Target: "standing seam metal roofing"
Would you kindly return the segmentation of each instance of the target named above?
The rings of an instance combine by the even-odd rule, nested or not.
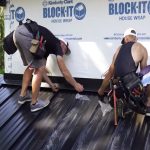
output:
[[[132,113],[128,115],[125,119],[120,119],[116,128],[114,125],[113,110],[102,117],[102,112],[99,104],[98,103],[98,97],[96,93],[90,92],[83,93],[88,96],[89,100],[82,100],[74,99],[77,93],[73,91],[66,91],[60,90],[57,94],[50,91],[41,88],[40,97],[44,99],[48,99],[51,101],[50,105],[46,108],[40,111],[33,113],[30,112],[30,107],[29,103],[21,105],[16,102],[20,92],[20,86],[16,85],[8,85],[0,84],[0,150],[150,150],[150,118],[138,114]],[[3,76],[0,77],[1,84],[3,80],[3,79]]]

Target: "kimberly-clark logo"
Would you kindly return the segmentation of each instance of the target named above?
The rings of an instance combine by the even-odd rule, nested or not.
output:
[[[86,8],[84,4],[82,3],[77,3],[74,8],[74,15],[76,19],[81,20],[85,17],[86,13]]]
[[[142,20],[146,18],[146,14],[150,14],[150,1],[137,1],[121,2],[114,2],[114,0],[109,0],[109,15],[112,15],[119,16],[119,20]]]
[[[25,16],[25,11],[22,7],[14,8],[16,7],[12,4],[11,6],[10,4],[9,11],[9,15],[8,15],[5,17],[7,21],[8,20],[14,20],[15,19],[19,22],[24,20]]]
[[[15,12],[15,17],[18,22],[23,21],[25,17],[25,12],[23,8],[22,7],[18,7]]]
[[[73,1],[74,0],[63,0],[55,1],[57,0],[49,1],[44,0],[42,4],[43,6],[43,18],[47,18],[51,19],[51,22],[54,23],[61,23],[72,22],[74,18],[78,20],[80,20],[84,19],[84,18],[86,14],[86,8],[84,4],[80,2],[75,4],[74,6]]]

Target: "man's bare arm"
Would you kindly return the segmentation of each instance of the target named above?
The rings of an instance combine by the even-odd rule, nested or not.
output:
[[[143,46],[142,47],[143,57],[140,64],[140,69],[142,69],[147,66],[148,57],[148,53],[146,48]]]
[[[104,92],[108,86],[111,78],[113,77],[114,73],[114,65],[112,64],[109,68],[108,72],[105,74],[105,78],[104,78],[102,83],[98,91],[99,96],[100,95],[103,95],[104,93]]]
[[[102,83],[99,89],[98,88],[98,93],[99,95],[103,95],[104,93],[104,92],[108,86],[111,78],[114,76],[114,68],[115,70],[114,65],[115,61],[117,56],[120,49],[120,47],[117,48],[119,49],[117,49],[115,54],[114,54],[112,62],[106,74],[105,73],[105,78],[104,78]]]
[[[60,70],[67,82],[71,84],[75,89],[76,91],[81,92],[85,89],[83,87],[80,83],[76,82],[76,81],[72,76],[70,72],[66,66],[64,62],[64,61],[63,57],[59,56],[57,56],[57,62]]]
[[[134,44],[132,48],[132,56],[137,66],[139,64],[140,65],[140,69],[142,69],[147,66],[148,55],[147,50],[142,44],[137,42],[137,43]]]

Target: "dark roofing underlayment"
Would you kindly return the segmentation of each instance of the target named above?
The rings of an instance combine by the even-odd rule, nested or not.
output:
[[[116,128],[114,125],[114,121],[113,110],[105,115],[103,118],[102,113],[98,100],[97,93],[88,92],[84,94],[91,100],[80,100],[74,99],[77,93],[73,91],[61,91],[55,94],[47,90],[41,89],[40,96],[44,99],[50,99],[51,103],[48,107],[40,111],[31,114],[29,107],[29,103],[21,105],[16,102],[20,92],[20,86],[14,85],[16,86],[5,85],[1,84],[0,89],[0,150],[150,150],[150,118],[139,115],[132,113],[128,115],[125,119],[120,119]],[[3,81],[1,76],[0,81]]]

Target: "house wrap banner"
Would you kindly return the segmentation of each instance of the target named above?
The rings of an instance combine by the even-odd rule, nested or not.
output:
[[[74,77],[99,79],[102,75],[108,68],[111,62],[115,50],[120,44],[124,32],[127,28],[132,27],[137,31],[139,40],[147,49],[150,55],[150,31],[148,27],[150,23],[150,1],[134,0],[104,0],[106,1],[95,0],[91,1],[87,0],[29,0],[22,1],[18,0],[8,0],[5,9],[5,33],[6,35],[12,31],[17,26],[19,21],[25,22],[26,19],[29,18],[36,21],[40,24],[46,27],[52,31],[58,38],[62,38],[66,39],[69,43],[71,50],[71,56],[64,56],[65,62],[71,73]],[[8,73],[19,74],[23,74],[25,67],[24,67],[18,51],[14,55],[9,55],[5,54],[5,72]],[[52,76],[63,76],[59,70],[57,65],[55,56],[50,55],[47,60],[47,64],[46,66],[51,73]],[[148,62],[150,65],[150,57]]]

